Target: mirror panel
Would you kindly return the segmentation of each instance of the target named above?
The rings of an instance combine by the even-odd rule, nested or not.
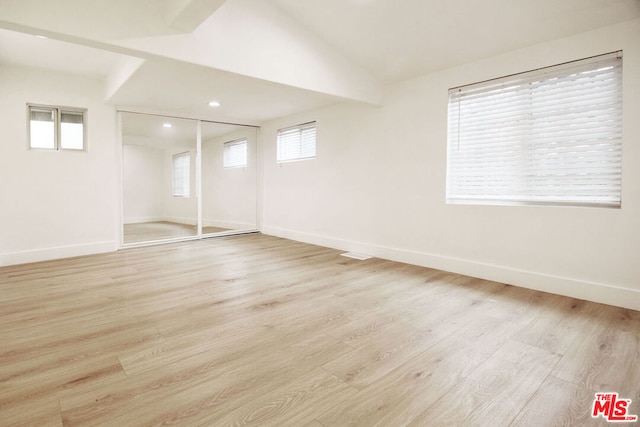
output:
[[[252,127],[209,122],[202,121],[202,235],[229,234],[257,229],[257,128]]]
[[[123,239],[124,245],[173,239],[181,239],[197,236],[196,150],[197,146],[197,124],[196,120],[180,119],[134,113],[121,112],[123,156]]]

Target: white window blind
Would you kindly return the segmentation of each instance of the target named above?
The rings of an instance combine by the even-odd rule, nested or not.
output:
[[[609,54],[449,90],[448,134],[447,202],[454,203],[510,204],[514,203],[620,207],[621,200],[622,127],[622,52]]]
[[[240,167],[247,167],[247,138],[241,139],[224,143],[223,154],[223,167],[227,168]]]
[[[283,162],[313,158],[316,156],[316,123],[312,122],[284,129],[278,130],[277,145],[277,162]]]
[[[175,197],[190,197],[190,153],[188,152],[181,153],[173,155],[173,176],[172,195]]]

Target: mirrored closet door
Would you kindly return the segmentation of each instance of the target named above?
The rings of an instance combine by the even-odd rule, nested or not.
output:
[[[257,231],[256,196],[257,179],[256,162],[257,131],[255,127],[194,120],[128,112],[119,112],[122,133],[123,171],[123,245],[137,245]]]
[[[257,226],[256,199],[256,163],[257,128],[252,127],[206,122],[202,122],[202,234],[207,235],[222,233],[234,233],[255,230]]]

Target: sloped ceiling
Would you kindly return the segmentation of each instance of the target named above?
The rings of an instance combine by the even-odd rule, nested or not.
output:
[[[640,0],[237,0],[0,0],[0,63],[44,68],[102,79],[105,86],[105,101],[124,109],[160,112],[188,117],[256,124],[274,118],[339,102],[354,102],[372,105],[380,105],[382,86],[457,64],[639,17]],[[215,108],[207,106],[210,100],[218,100],[222,106]]]

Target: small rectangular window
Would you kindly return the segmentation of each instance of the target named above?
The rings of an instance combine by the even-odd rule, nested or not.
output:
[[[85,150],[85,132],[86,110],[57,107],[32,105],[28,105],[29,125],[29,148],[34,149],[57,150]]]
[[[62,110],[60,114],[61,115],[60,124],[61,122],[60,131],[60,148],[65,149],[84,150],[84,113],[77,111],[66,111]]]
[[[315,158],[316,154],[316,123],[313,122],[278,130],[277,138],[277,163],[299,160]]]
[[[173,155],[173,170],[172,193],[174,197],[190,197],[190,152],[185,152]]]
[[[247,167],[247,138],[241,139],[224,143],[223,156],[223,167],[227,168],[242,167]]]
[[[621,207],[622,129],[622,51],[452,89],[449,93],[447,168],[447,203],[510,204],[530,204]]]
[[[29,131],[30,141],[30,148],[56,150],[55,110],[51,108],[30,107],[29,111],[30,123]]]

